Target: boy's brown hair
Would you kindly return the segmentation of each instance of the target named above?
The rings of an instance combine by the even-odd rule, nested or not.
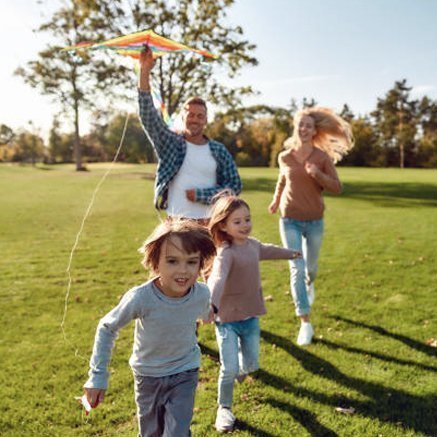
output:
[[[158,225],[139,250],[144,256],[142,263],[145,268],[149,267],[155,272],[157,272],[162,245],[165,241],[174,236],[179,237],[181,241],[184,251],[189,254],[196,252],[200,252],[200,269],[202,270],[215,255],[216,251],[214,243],[207,229],[194,221],[185,219],[172,219],[164,222]]]
[[[209,224],[209,230],[216,245],[218,246],[225,242],[232,244],[232,238],[226,232],[222,230],[222,225],[234,211],[241,207],[246,207],[250,211],[249,205],[242,199],[234,195],[227,195],[225,194],[218,198],[213,207],[211,212],[211,216]]]

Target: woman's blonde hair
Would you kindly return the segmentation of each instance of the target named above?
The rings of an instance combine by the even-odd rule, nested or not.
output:
[[[215,244],[218,246],[225,242],[232,244],[232,237],[227,234],[222,228],[222,226],[229,216],[236,210],[241,207],[246,207],[250,211],[249,205],[242,199],[234,195],[225,195],[218,198],[213,207],[211,212],[211,216],[208,227]]]
[[[351,127],[349,123],[328,108],[318,107],[312,107],[298,111],[294,117],[294,131],[292,136],[287,139],[284,143],[284,148],[294,149],[299,147],[298,134],[298,126],[300,119],[304,116],[310,116],[314,121],[316,134],[313,138],[313,145],[327,153],[334,162],[338,162],[350,151],[354,144],[354,140]]]

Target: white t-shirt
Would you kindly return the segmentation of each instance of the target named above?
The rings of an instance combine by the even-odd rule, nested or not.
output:
[[[171,216],[177,216],[196,219],[209,217],[210,206],[197,202],[192,202],[187,199],[185,191],[189,189],[202,188],[209,188],[216,185],[216,176],[217,164],[212,154],[208,143],[200,146],[186,141],[187,148],[185,157],[181,167],[177,174],[169,184],[167,213]]]

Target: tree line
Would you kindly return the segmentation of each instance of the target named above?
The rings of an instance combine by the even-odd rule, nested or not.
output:
[[[374,110],[365,115],[355,115],[346,103],[340,114],[351,123],[355,139],[355,147],[339,165],[378,167],[391,166],[437,168],[437,102],[426,96],[414,100],[406,80],[396,82],[384,97],[378,99]],[[260,105],[231,109],[215,114],[208,127],[208,135],[226,144],[239,166],[275,166],[278,153],[282,150],[284,140],[293,134],[292,119],[299,106],[303,107],[317,105],[314,100],[305,99],[300,106],[293,100],[288,108]],[[0,126],[1,161],[59,163],[74,162],[75,132],[63,133],[57,117],[53,122],[46,145],[38,133],[23,129],[16,132],[4,124]],[[108,119],[95,112],[94,117],[95,121],[88,133],[80,138],[82,157],[85,162],[111,161],[119,144],[127,114],[119,113]],[[131,163],[151,163],[156,159],[136,114],[130,117],[119,161]]]
[[[58,10],[35,31],[50,34],[52,42],[32,60],[16,69],[16,74],[42,94],[49,96],[60,108],[59,116],[55,118],[46,145],[34,125],[14,132],[10,127],[0,124],[0,160],[20,162],[74,162],[78,171],[84,169],[83,162],[111,160],[118,145],[126,114],[110,114],[101,108],[108,108],[113,101],[132,99],[132,89],[136,79],[132,66],[114,60],[114,56],[102,51],[79,51],[72,53],[61,49],[86,41],[97,41],[139,30],[154,29],[158,34],[215,53],[218,59],[206,64],[193,54],[159,57],[155,69],[155,83],[171,116],[189,96],[199,95],[223,110],[215,114],[209,126],[209,135],[226,144],[240,166],[274,166],[284,140],[293,133],[292,119],[299,106],[310,106],[317,104],[313,99],[304,99],[300,105],[293,99],[287,107],[275,107],[264,105],[245,107],[241,104],[244,98],[255,93],[250,87],[232,88],[219,79],[225,75],[232,79],[244,66],[256,66],[258,61],[252,54],[256,46],[246,39],[241,26],[231,25],[227,19],[227,12],[236,0],[180,0],[173,2],[158,0],[142,0],[135,2],[123,0],[64,0]],[[351,122],[356,142],[352,152],[341,162],[348,165],[369,166],[437,167],[437,102],[429,98],[413,99],[407,81],[403,79],[399,81],[382,97],[377,100],[375,109],[366,115],[355,115],[347,104],[340,114]],[[129,162],[154,162],[153,151],[142,130],[137,117],[131,116],[120,161]],[[80,124],[80,116],[85,110],[94,121],[88,133],[83,134]],[[68,133],[62,128],[61,119],[70,121],[72,128]]]

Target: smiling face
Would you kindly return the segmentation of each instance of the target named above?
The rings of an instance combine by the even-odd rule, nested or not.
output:
[[[315,123],[314,119],[310,116],[306,115],[302,115],[297,121],[297,125],[296,127],[298,131],[298,135],[301,142],[304,143],[311,142],[316,133]]]
[[[187,294],[190,289],[194,284],[199,276],[201,260],[201,256],[200,251],[191,253],[185,252],[180,238],[176,236],[172,236],[162,243],[159,259],[157,271],[159,275],[155,283],[164,294],[169,297],[182,297]]]
[[[204,105],[195,103],[191,103],[186,105],[183,112],[182,117],[184,128],[184,132],[187,137],[196,137],[202,135],[207,123],[207,111]]]
[[[228,234],[232,239],[233,244],[244,244],[250,234],[252,229],[252,225],[250,213],[249,209],[245,206],[241,206],[232,212],[221,226],[222,230]]]

